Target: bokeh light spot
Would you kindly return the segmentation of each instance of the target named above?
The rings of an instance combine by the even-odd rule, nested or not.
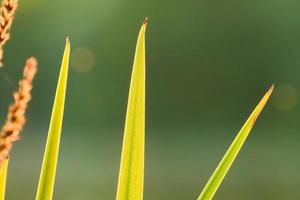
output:
[[[79,48],[75,49],[71,55],[70,62],[71,67],[76,71],[79,72],[88,72],[94,67],[95,63],[95,57],[93,52],[88,48],[82,47],[83,48]]]
[[[279,85],[276,90],[275,88],[274,94],[273,101],[272,101],[275,108],[281,111],[288,111],[290,110],[296,105],[297,101],[297,92],[296,88],[291,85],[283,84],[285,85]]]

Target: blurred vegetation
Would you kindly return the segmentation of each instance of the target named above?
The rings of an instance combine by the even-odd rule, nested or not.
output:
[[[126,106],[136,38],[141,23],[145,16],[149,17],[146,56],[147,60],[146,131],[145,200],[180,199],[195,199],[237,132],[266,89],[274,82],[275,86],[274,95],[258,121],[251,135],[214,199],[273,199],[300,199],[300,176],[298,170],[300,163],[299,109],[300,37],[300,2],[292,0],[280,1],[240,1],[236,0],[214,1],[205,0],[199,1],[167,1],[75,0],[46,0],[20,0],[20,6],[13,25],[11,40],[7,43],[4,58],[5,68],[0,71],[0,100],[1,120],[5,121],[7,106],[12,100],[11,93],[17,86],[17,81],[21,76],[23,64],[26,58],[33,55],[39,59],[39,72],[34,85],[32,101],[29,108],[27,124],[21,140],[14,147],[10,163],[7,199],[34,199],[50,117],[65,37],[69,34],[73,48],[71,62],[61,149],[54,199],[60,200],[103,199],[115,199]]]

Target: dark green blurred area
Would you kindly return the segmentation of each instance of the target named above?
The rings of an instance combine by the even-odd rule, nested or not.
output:
[[[5,68],[0,71],[0,100],[1,120],[5,121],[7,106],[12,101],[11,94],[17,87],[17,80],[21,77],[22,67],[26,58],[33,55],[39,59],[39,74],[34,84],[33,97],[28,114],[28,122],[22,136],[22,140],[15,145],[12,153],[9,171],[7,199],[17,200],[34,199],[36,191],[61,59],[66,36],[70,36],[72,47],[71,63],[64,124],[54,198],[58,200],[115,199],[124,123],[132,63],[138,30],[144,18],[149,16],[149,25],[147,29],[147,90],[145,200],[196,199],[241,126],[265,92],[274,82],[275,91],[228,175],[216,195],[216,200],[280,200],[300,199],[300,159],[299,112],[300,64],[300,0],[251,0],[198,1],[144,0],[135,1],[111,0],[51,0],[20,0],[20,6],[13,26],[11,39],[6,45],[4,58]]]

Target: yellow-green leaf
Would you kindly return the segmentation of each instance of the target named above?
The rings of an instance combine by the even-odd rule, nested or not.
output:
[[[56,172],[57,160],[59,151],[59,147],[60,141],[63,118],[65,99],[66,90],[68,73],[69,57],[70,51],[70,43],[68,39],[67,39],[60,71],[53,108],[52,113],[48,134],[47,142],[46,146],[40,178],[36,198],[36,200],[52,200]]]
[[[4,200],[5,198],[6,183],[7,171],[9,160],[8,158],[3,164],[3,165],[0,170],[0,200]]]
[[[234,140],[216,169],[206,185],[204,189],[198,198],[198,200],[211,200],[231,166],[240,150],[251,130],[256,120],[267,102],[273,90],[274,86],[272,86],[264,96],[252,113]]]
[[[117,195],[116,200],[143,200],[144,161],[144,151],[145,129],[145,34],[147,22],[146,18],[139,32],[135,55],[131,79],[125,126],[120,169]]]

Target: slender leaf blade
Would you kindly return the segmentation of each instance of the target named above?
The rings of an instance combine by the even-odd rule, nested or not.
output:
[[[267,102],[269,98],[272,93],[274,86],[272,86],[267,92],[261,100],[248,119],[241,129],[240,131],[229,148],[221,161],[211,177],[202,192],[198,198],[198,200],[211,200],[224,178],[231,166],[250,132],[256,120]]]
[[[6,182],[7,175],[7,171],[9,160],[8,158],[3,164],[3,165],[0,170],[0,200],[4,200],[5,198]]]
[[[44,156],[40,178],[36,198],[36,200],[52,200],[54,184],[55,180],[56,170],[59,148],[63,118],[65,99],[66,90],[68,73],[69,60],[70,50],[70,43],[68,39],[67,39],[60,71],[53,108],[52,113],[48,134],[47,142],[45,151]]]
[[[123,142],[123,146],[121,160],[117,194],[116,200],[142,200],[143,198],[144,163],[144,151],[145,129],[145,34],[147,22],[146,18],[139,32],[134,61],[131,79],[125,126]]]

